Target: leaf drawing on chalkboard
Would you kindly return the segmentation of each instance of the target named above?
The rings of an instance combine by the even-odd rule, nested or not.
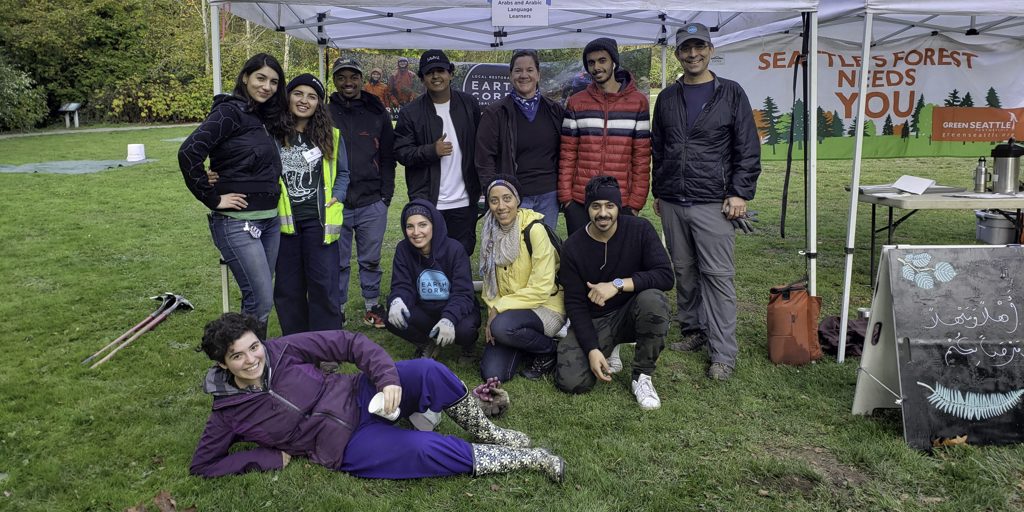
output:
[[[914,277],[914,281],[916,285],[920,288],[925,289],[930,289],[934,288],[934,279],[932,275],[924,272],[920,272]]]
[[[936,279],[941,282],[949,282],[957,275],[955,270],[951,264],[947,262],[938,262],[935,267],[934,274]]]
[[[903,278],[907,280],[913,281],[916,274],[915,269],[910,265],[904,265],[901,270]]]
[[[963,392],[958,390],[946,388],[936,382],[935,389],[919,381],[916,383],[932,392],[927,399],[936,409],[948,414],[962,419],[974,421],[987,419],[1002,415],[1018,404],[1024,394],[1024,388],[1004,393],[983,394],[971,392]]]
[[[906,261],[912,264],[917,267],[926,267],[931,260],[931,255],[927,253],[921,253],[919,254],[908,254],[906,257]]]

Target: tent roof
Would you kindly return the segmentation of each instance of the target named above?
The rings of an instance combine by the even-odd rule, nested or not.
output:
[[[816,10],[819,0],[771,0],[749,1],[723,0],[623,0],[600,2],[580,0],[551,0],[548,27],[503,27],[503,35],[497,36],[491,22],[491,7],[487,0],[329,0],[304,2],[238,1],[225,2],[213,0],[234,14],[258,24],[283,30],[295,37],[312,42],[323,41],[329,46],[344,48],[435,48],[471,50],[509,49],[523,47],[543,49],[583,47],[595,37],[614,37],[620,45],[655,44],[662,40],[674,44],[674,30],[685,23],[698,22],[718,28],[718,35],[737,33],[768,23],[790,19],[798,12]],[[318,32],[318,15],[322,15],[323,32]]]

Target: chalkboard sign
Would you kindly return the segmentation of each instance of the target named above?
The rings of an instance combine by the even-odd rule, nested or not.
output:
[[[926,247],[900,246],[884,248],[878,287],[873,300],[870,330],[876,323],[882,331],[878,347],[866,346],[855,396],[854,413],[869,413],[874,406],[885,406],[885,392],[899,394],[893,404],[902,407],[904,434],[909,446],[928,450],[936,441],[966,437],[967,444],[1003,444],[1024,442],[1024,319],[1021,315],[1024,304],[1024,252],[1020,246],[990,246]]]

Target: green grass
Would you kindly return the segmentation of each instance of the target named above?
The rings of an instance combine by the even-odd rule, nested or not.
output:
[[[211,403],[198,387],[209,361],[193,351],[203,325],[220,311],[219,268],[200,204],[186,191],[176,165],[177,143],[160,141],[188,134],[187,127],[126,132],[56,135],[0,140],[0,165],[59,159],[123,159],[127,143],[144,143],[152,163],[88,175],[0,174],[5,193],[0,287],[0,510],[123,510],[167,489],[182,507],[195,504],[201,510],[724,510],[1019,510],[1024,504],[1024,447],[963,447],[922,454],[904,445],[898,411],[885,411],[871,418],[850,415],[858,361],[838,365],[831,358],[803,368],[773,366],[766,357],[765,312],[768,287],[798,279],[804,272],[803,194],[793,193],[785,240],[778,235],[782,164],[767,162],[753,208],[761,211],[757,234],[737,236],[740,358],[735,379],[718,385],[704,378],[705,356],[664,351],[654,381],[664,403],[659,411],[641,412],[628,390],[628,370],[584,397],[563,395],[548,382],[508,382],[514,405],[503,425],[523,430],[568,460],[567,482],[557,487],[535,473],[393,482],[357,479],[296,459],[284,471],[208,480],[188,476],[187,467]],[[839,314],[850,161],[822,161],[819,167],[819,286],[824,315]],[[156,305],[146,297],[165,291],[181,292],[197,306],[194,312],[174,315],[96,371],[77,363],[145,316]],[[875,160],[864,162],[863,183],[889,182],[903,174],[925,175],[946,184],[970,187],[974,158]],[[900,243],[974,243],[974,215],[966,211],[927,211],[914,216],[896,232]],[[855,259],[853,307],[869,305],[868,251],[861,249]],[[350,320],[349,326],[369,334],[398,359],[411,357],[412,349],[400,340]],[[393,206],[384,253],[390,256],[399,237],[400,199]],[[454,365],[454,349],[443,357],[465,381],[479,382],[476,368]],[[869,207],[859,209],[858,247],[866,247]],[[361,300],[350,300],[348,318],[358,319]],[[443,432],[459,433],[446,420]]]

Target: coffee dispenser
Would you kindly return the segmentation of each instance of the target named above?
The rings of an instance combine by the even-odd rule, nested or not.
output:
[[[991,152],[993,162],[992,167],[992,192],[1003,194],[1016,194],[1019,190],[1021,158],[1024,154],[1024,148],[1016,144],[1014,139],[1010,138],[1007,143],[997,145]]]

